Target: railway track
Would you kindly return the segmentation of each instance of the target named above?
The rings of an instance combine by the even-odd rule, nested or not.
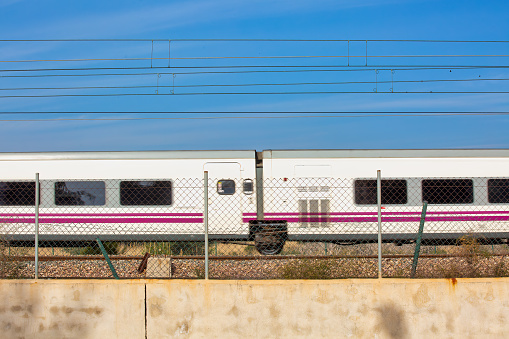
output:
[[[301,259],[377,259],[378,255],[276,255],[270,256],[209,256],[209,260],[223,261],[228,260],[240,261],[247,260],[278,260]],[[55,261],[78,260],[105,260],[104,256],[100,255],[93,255],[57,256],[54,255],[50,256],[39,256],[38,261]],[[472,255],[464,254],[421,254],[418,258],[459,258],[472,257]],[[187,256],[156,256],[160,257],[184,260],[205,260],[204,256],[196,255],[189,255]],[[143,260],[145,256],[135,256],[113,255],[108,257],[111,260]],[[35,256],[5,256],[5,260],[20,261],[35,261]],[[413,258],[414,254],[393,254],[389,255],[383,255],[381,259],[390,259]],[[509,256],[509,253],[495,253],[488,256],[491,257],[498,257]]]

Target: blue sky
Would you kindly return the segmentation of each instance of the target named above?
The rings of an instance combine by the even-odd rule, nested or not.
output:
[[[509,65],[509,57],[371,58],[377,55],[509,55],[509,43],[456,43],[368,42],[368,68],[364,57],[345,59],[346,54],[361,56],[366,53],[364,42],[225,42],[179,41],[185,39],[447,40],[509,41],[509,4],[505,1],[298,1],[121,1],[48,1],[0,0],[0,39],[155,39],[172,40],[171,45],[164,41],[151,41],[37,42],[0,42],[0,112],[42,112],[38,114],[1,114],[0,120],[85,119],[80,120],[0,122],[0,152],[20,151],[206,149],[385,148],[509,148],[509,116],[494,115],[474,116],[320,117],[275,118],[283,115],[273,112],[509,112],[509,95],[505,93],[389,93],[393,91],[449,91],[470,92],[509,91],[508,81],[487,79],[509,79],[508,68],[397,70],[393,73],[385,65],[482,65]],[[319,66],[342,65],[334,72],[284,72],[181,74],[196,72],[196,68],[166,68],[170,46],[173,67],[218,66]],[[125,71],[126,75],[89,76],[93,73],[123,73],[119,70],[99,71],[92,70],[20,72],[13,69],[58,68],[148,67],[151,63],[158,68]],[[328,83],[341,81],[345,84],[232,87],[177,87],[201,84]],[[192,92],[345,92],[358,91],[367,93],[205,95],[180,95]],[[160,94],[138,96],[4,97],[11,95],[130,93],[154,94],[155,89]],[[262,59],[181,59],[203,57],[332,56],[336,58]],[[35,62],[5,62],[22,60],[117,59],[143,59],[127,61]],[[220,114],[110,114],[114,112],[232,112]],[[162,86],[124,89],[84,89],[75,87],[150,86]],[[13,88],[74,87],[69,90],[13,90]],[[112,118],[165,118],[157,120],[86,120]],[[204,117],[235,116],[239,119],[194,119]],[[103,113],[51,114],[45,112],[99,112]],[[470,80],[463,82],[425,82],[431,80]],[[11,77],[20,75],[54,75],[45,77]],[[85,76],[61,77],[65,73]],[[235,68],[231,70],[250,70],[255,68]],[[253,111],[271,114],[246,114]]]

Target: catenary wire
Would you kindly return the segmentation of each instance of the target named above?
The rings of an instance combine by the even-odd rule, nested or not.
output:
[[[175,69],[227,69],[250,68],[314,68],[318,69],[323,68],[343,68],[360,69],[369,67],[371,69],[380,70],[381,68],[398,70],[401,67],[406,67],[430,69],[442,68],[445,69],[467,68],[486,69],[504,69],[509,68],[509,65],[396,65],[374,65],[370,64],[369,66],[365,65],[230,65],[208,66],[154,66],[132,67],[94,67],[72,68],[45,68],[23,69],[0,69],[0,72],[39,72],[62,71],[82,71],[105,70],[135,70],[158,69],[164,70]]]
[[[429,39],[254,39],[201,39],[184,39],[186,38],[176,39],[169,38],[161,39],[140,38],[138,39],[90,39],[83,38],[79,39],[0,39],[0,42],[166,42],[170,41],[175,42],[411,42],[434,43],[509,43],[509,40],[451,40]]]
[[[353,115],[316,115],[304,116],[300,115],[292,116],[236,116],[214,117],[175,117],[135,118],[65,118],[31,119],[1,119],[0,122],[48,122],[71,121],[131,121],[154,120],[213,120],[236,119],[285,119],[308,118],[338,118],[385,117],[428,117],[461,116],[484,116],[488,115],[497,116],[505,116],[509,115],[509,112],[500,112],[498,113],[478,113],[446,114],[401,114]]]
[[[299,92],[295,91],[296,92],[199,92],[177,93],[120,93],[98,94],[58,94],[36,95],[8,95],[0,96],[0,99],[11,98],[43,98],[66,97],[111,97],[134,96],[183,96],[206,95],[300,95],[323,94],[509,94],[509,91],[303,91]]]
[[[166,57],[122,58],[91,58],[69,59],[44,59],[22,60],[0,60],[0,63],[25,63],[48,62],[78,62],[101,61],[124,61],[173,60],[205,60],[228,59],[288,59],[321,58],[372,58],[437,58],[441,57],[445,58],[482,57],[508,57],[509,55],[502,54],[500,55],[485,55],[481,54],[477,55],[463,55],[459,54],[457,55],[367,55],[307,55],[285,56],[207,56],[185,57]]]
[[[441,79],[419,80],[398,80],[376,81],[355,81],[333,82],[312,82],[290,83],[259,83],[237,84],[207,84],[185,85],[147,85],[125,86],[87,86],[65,87],[28,87],[0,88],[0,91],[9,91],[13,90],[17,91],[26,90],[70,90],[93,89],[132,89],[155,88],[189,88],[212,87],[238,87],[261,86],[290,86],[313,85],[327,85],[360,84],[376,84],[409,83],[423,83],[446,82],[465,82],[488,81],[507,81],[509,78],[476,78],[472,79]]]
[[[71,112],[69,111],[42,111],[38,112],[28,111],[18,111],[14,112],[0,112],[0,114],[240,114],[238,113],[247,114],[500,114],[498,113],[509,114],[509,111],[503,112],[505,111],[423,111],[419,112],[411,111],[244,111],[240,112],[236,111],[146,111],[142,112],[126,111],[76,111]]]
[[[469,70],[482,69],[487,67],[477,67],[446,67],[414,68],[399,68],[395,69],[385,68],[344,69],[315,69],[305,70],[301,69],[295,70],[259,70],[237,71],[207,71],[185,72],[173,72],[175,71],[163,72],[127,73],[104,73],[82,74],[48,74],[26,75],[0,75],[0,78],[32,78],[55,77],[76,77],[99,76],[135,76],[158,75],[189,75],[212,74],[236,74],[259,73],[290,73],[313,72],[358,72],[381,71],[411,71],[434,70],[443,70],[447,69],[452,70]],[[507,67],[492,67],[495,68],[509,68]]]

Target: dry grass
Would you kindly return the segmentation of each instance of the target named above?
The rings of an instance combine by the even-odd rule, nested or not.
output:
[[[210,242],[209,254],[213,256],[238,256],[249,257],[244,260],[210,260],[210,277],[217,279],[305,279],[372,278],[377,276],[377,257],[361,258],[361,256],[377,256],[377,244],[361,244],[348,246],[320,243],[308,243],[291,241],[286,244],[282,254],[288,256],[321,256],[321,259],[305,258],[268,259],[258,254],[252,243],[228,243]],[[500,277],[509,275],[509,256],[500,256],[496,254],[509,253],[509,248],[506,244],[486,245],[476,237],[466,236],[458,240],[457,245],[439,246],[422,246],[417,269],[416,278]],[[203,259],[179,259],[179,255],[172,253],[170,243],[119,243],[118,250],[121,255],[142,257],[149,248],[153,255],[171,255],[174,259],[174,278],[203,278]],[[109,270],[103,261],[87,261],[66,260],[64,261],[41,262],[40,271],[44,277],[68,277],[74,274],[78,277],[109,277]],[[384,277],[409,278],[410,274],[415,244],[407,244],[400,246],[384,243],[382,247],[383,254],[382,269]],[[34,255],[34,248],[8,247],[5,242],[0,244],[1,278],[33,277],[33,262],[12,262],[12,256]],[[113,265],[118,265],[118,274],[125,278],[136,278],[140,276],[136,271],[139,261],[135,260],[115,260]],[[40,248],[40,256],[62,255],[71,257],[82,253],[82,248],[68,247]],[[451,255],[455,257],[424,257],[425,255]],[[326,256],[344,256],[354,256],[354,258],[329,258]],[[405,258],[389,258],[390,255],[409,255]],[[181,250],[180,255],[187,255]]]
[[[297,259],[289,261],[277,271],[280,279],[328,279],[351,278],[363,278],[361,277],[371,278],[376,277],[376,262],[371,259]]]
[[[27,262],[17,260],[13,258],[13,255],[19,255],[23,256],[28,255],[28,250],[23,249],[16,251],[17,253],[13,254],[8,250],[10,250],[8,242],[4,239],[0,239],[0,278],[5,279],[17,279],[26,277],[25,273],[25,269],[28,264]]]
[[[455,255],[455,258],[448,258],[439,262],[435,269],[431,274],[435,277],[451,278],[472,277],[495,277],[508,276],[509,272],[508,262],[508,258],[504,256],[494,256],[494,247],[491,252],[489,249],[490,246],[482,245],[480,239],[472,235],[466,235],[457,240],[459,245],[450,250],[451,254]]]

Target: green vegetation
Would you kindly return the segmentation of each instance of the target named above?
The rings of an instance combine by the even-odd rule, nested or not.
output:
[[[117,242],[103,242],[103,245],[108,255],[117,255],[122,253],[121,248],[121,243]],[[101,255],[102,253],[101,249],[97,243],[92,244],[92,245],[79,249],[77,254],[80,255]]]
[[[201,267],[196,267],[194,270],[194,274],[197,279],[204,279],[205,277],[205,270],[204,266],[199,266]]]
[[[204,255],[204,250],[205,246],[204,242],[198,242],[176,241],[170,242],[151,242],[145,243],[145,251],[153,255],[170,255],[174,256],[183,255]]]
[[[14,259],[9,252],[10,247],[8,242],[4,239],[0,239],[0,279],[14,279],[25,278],[23,273],[27,265],[27,262],[24,262]],[[22,247],[21,251],[17,251],[16,255],[27,255],[28,249]]]
[[[329,279],[334,278],[333,272],[337,270],[337,261],[326,260],[306,259],[292,261],[285,265],[280,269],[280,275],[282,279]]]
[[[504,256],[499,257],[493,256],[491,252],[481,242],[479,238],[470,234],[462,237],[457,240],[457,247],[452,251],[455,256],[454,258],[442,259],[437,267],[434,275],[445,278],[478,277],[488,277],[492,276],[499,277],[509,275],[509,269]]]
[[[245,254],[249,256],[256,255],[257,253],[256,248],[254,246],[250,245],[249,245],[244,248],[244,250]]]

